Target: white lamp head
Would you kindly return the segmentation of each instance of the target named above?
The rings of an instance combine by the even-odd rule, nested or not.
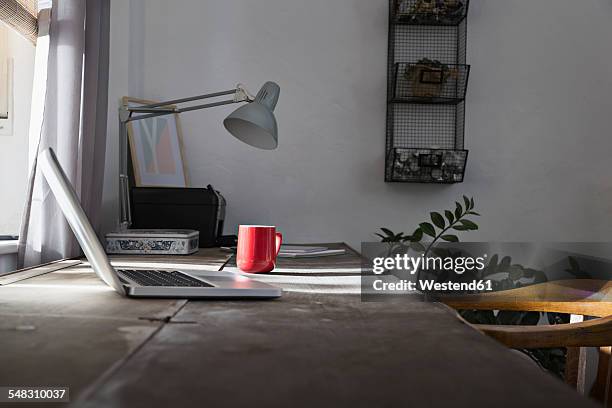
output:
[[[235,137],[243,142],[260,149],[271,150],[275,149],[278,145],[278,134],[277,123],[273,112],[278,101],[280,91],[280,87],[275,82],[266,82],[257,94],[253,101],[238,108],[225,119],[223,123],[227,130]]]

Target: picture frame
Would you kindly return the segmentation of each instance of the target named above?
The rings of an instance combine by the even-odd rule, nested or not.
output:
[[[186,163],[184,159],[184,149],[179,115],[175,113],[152,118],[127,122],[128,137],[134,177],[136,187],[189,187]],[[122,105],[127,106],[136,106],[156,103],[155,101],[126,97],[122,97]]]

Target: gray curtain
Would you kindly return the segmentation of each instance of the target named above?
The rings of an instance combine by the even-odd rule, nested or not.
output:
[[[110,0],[54,0],[51,15],[46,92],[43,123],[38,148],[39,152],[49,147],[54,149],[63,168],[74,187],[88,216],[96,229],[99,223],[105,161],[109,43]],[[72,233],[35,162],[30,177],[29,191],[20,234],[19,257],[20,268],[78,255],[80,251]]]

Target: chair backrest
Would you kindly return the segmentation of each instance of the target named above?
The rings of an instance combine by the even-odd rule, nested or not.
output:
[[[462,295],[440,295],[438,300],[456,309],[531,311],[565,313],[600,317],[612,316],[612,281],[587,279],[553,281],[504,291]]]

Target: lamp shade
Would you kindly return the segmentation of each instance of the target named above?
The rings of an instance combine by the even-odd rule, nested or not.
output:
[[[266,82],[257,94],[253,101],[240,107],[230,114],[224,121],[225,128],[234,136],[243,142],[260,149],[271,150],[275,149],[278,145],[278,136],[277,123],[273,112],[278,100],[280,92],[280,88],[275,82]]]

